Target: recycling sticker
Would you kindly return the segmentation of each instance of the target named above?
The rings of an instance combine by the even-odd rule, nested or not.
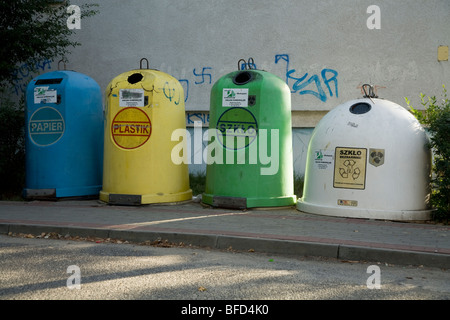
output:
[[[225,107],[248,107],[249,93],[248,95],[249,89],[247,88],[239,89],[235,88],[232,88],[228,89],[223,89],[222,100],[222,106]]]
[[[363,148],[357,148],[337,147],[335,151],[334,183],[332,185],[336,188],[359,189],[365,189],[367,153],[367,149]]]
[[[125,149],[135,149],[140,147],[148,141],[152,132],[152,127],[151,122],[147,114],[139,108],[133,107],[128,107],[119,111],[115,116],[112,122],[111,131],[112,138],[116,144],[118,146]]]
[[[30,117],[28,129],[30,138],[33,143],[39,146],[47,146],[51,145],[55,143],[63,136],[65,129],[65,123],[63,118],[60,112],[54,108],[50,107],[43,107],[36,110]]]
[[[246,147],[256,140],[258,127],[257,121],[252,113],[246,109],[242,108],[230,108],[219,117],[216,128],[218,131],[218,139],[225,148],[230,149],[238,150]],[[241,145],[237,142],[241,142]]]

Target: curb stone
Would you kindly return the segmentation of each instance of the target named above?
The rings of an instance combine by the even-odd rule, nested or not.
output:
[[[71,236],[108,238],[141,243],[158,239],[163,239],[173,243],[182,243],[186,245],[223,250],[231,249],[238,251],[247,251],[273,254],[333,258],[340,260],[363,261],[368,261],[401,265],[409,265],[433,267],[447,269],[450,265],[450,255],[443,254],[376,248],[353,246],[341,244],[331,244],[284,240],[240,237],[236,236],[183,233],[159,232],[153,232],[76,227],[66,226],[61,227],[20,224],[0,224],[0,234],[18,233],[38,235],[42,233],[54,232],[63,235],[69,234]]]

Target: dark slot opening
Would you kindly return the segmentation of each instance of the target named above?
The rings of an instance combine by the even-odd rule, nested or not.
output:
[[[133,74],[128,77],[128,81],[130,84],[134,84],[139,82],[143,79],[143,75],[139,73],[135,73]]]
[[[35,82],[35,85],[39,85],[56,84],[60,84],[62,82],[63,78],[54,78],[52,79],[40,79]]]
[[[350,108],[350,112],[354,114],[364,114],[370,111],[371,110],[371,106],[369,104],[365,103],[359,103],[352,105]]]
[[[245,71],[237,74],[233,80],[233,82],[237,85],[242,85],[247,83],[251,81],[252,79],[252,74],[249,72]]]

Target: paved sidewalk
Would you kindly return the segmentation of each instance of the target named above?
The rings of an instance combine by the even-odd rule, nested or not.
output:
[[[91,236],[141,242],[163,239],[175,243],[221,249],[229,249],[291,255],[335,258],[343,260],[356,260],[407,265],[422,265],[431,267],[450,268],[450,226],[419,223],[385,221],[324,216],[304,213],[297,210],[293,207],[250,209],[246,211],[210,208],[194,202],[190,202],[168,205],[112,206],[97,200],[36,201],[24,202],[0,201],[0,233],[26,233],[39,234],[43,232],[56,232],[63,235],[80,236]]]

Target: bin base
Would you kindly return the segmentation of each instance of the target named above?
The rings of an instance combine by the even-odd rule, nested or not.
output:
[[[365,209],[349,207],[342,208],[319,205],[305,202],[301,199],[297,203],[297,210],[308,213],[331,216],[354,218],[363,218],[383,220],[402,221],[409,221],[422,220],[420,221],[430,220],[432,210],[385,210]]]
[[[250,198],[234,197],[213,195],[204,193],[202,196],[202,203],[210,205],[214,207],[219,207],[231,209],[240,209],[264,207],[277,207],[290,206],[295,205],[296,201],[296,195],[288,196],[277,197],[263,198]]]
[[[111,193],[103,191],[100,191],[99,199],[104,202],[114,205],[131,205],[154,204],[159,203],[180,202],[192,199],[192,190],[190,189],[184,192],[168,194],[146,194],[142,195],[128,194],[123,194]]]
[[[96,186],[81,187],[59,188],[55,188],[37,189],[25,188],[23,191],[23,197],[28,200],[43,200],[47,199],[52,200],[63,198],[77,197],[98,198],[102,185]]]

